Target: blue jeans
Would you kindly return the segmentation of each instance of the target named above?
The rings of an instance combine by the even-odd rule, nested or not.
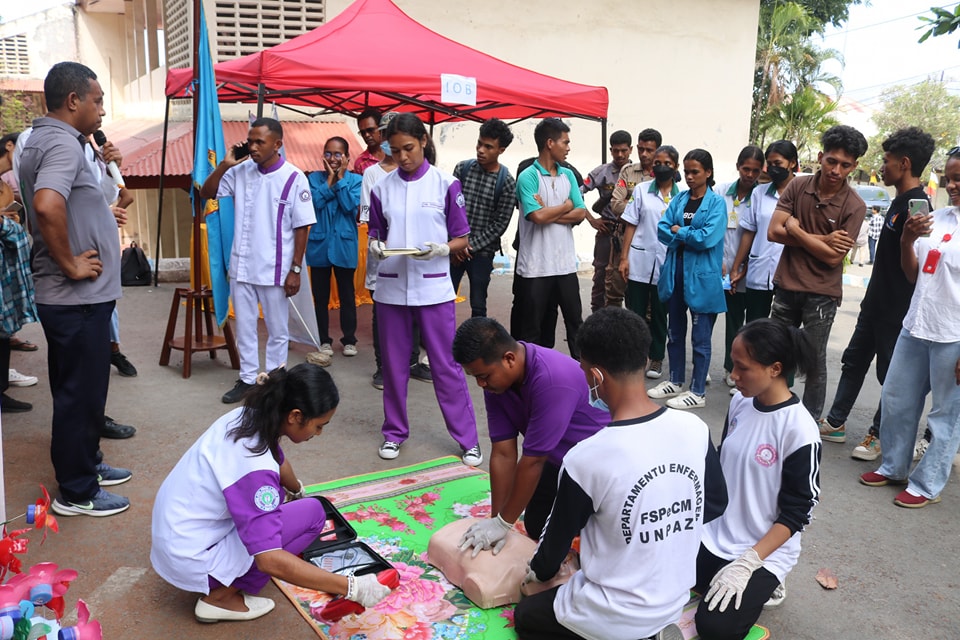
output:
[[[668,311],[668,338],[667,351],[669,360],[670,382],[680,386],[685,382],[687,315],[688,308],[684,298],[682,261],[678,259],[677,264],[674,291],[667,303]],[[709,370],[712,347],[712,333],[717,313],[698,313],[691,311],[692,324],[691,335],[693,354],[693,369],[691,379],[690,390],[697,395],[705,395],[706,376]]]
[[[960,445],[960,386],[956,382],[955,368],[960,355],[960,343],[937,343],[912,337],[906,330],[902,330],[896,345],[881,397],[882,417],[880,436],[883,461],[878,473],[893,479],[909,478],[908,489],[931,500],[939,495],[948,481],[954,456]],[[921,416],[928,391],[932,391],[932,406],[927,418],[927,425],[933,436],[927,451],[914,470],[908,475]]]
[[[472,317],[486,317],[488,288],[491,278],[494,254],[490,252],[478,252],[470,260],[457,264],[451,263],[450,273],[453,285],[454,291],[457,292],[463,276],[465,272],[468,277],[470,289],[470,301],[472,312]]]
[[[872,264],[875,259],[875,255],[876,249],[877,239],[868,236],[869,259]]]
[[[837,300],[828,296],[810,293],[790,291],[778,288],[775,292],[771,312],[771,318],[796,327],[802,327],[817,355],[817,371],[807,374],[802,402],[815,420],[821,419],[825,401],[827,376],[826,356],[830,333],[838,306]]]

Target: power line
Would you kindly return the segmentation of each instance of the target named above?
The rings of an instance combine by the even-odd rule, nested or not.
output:
[[[821,36],[825,40],[830,37],[834,37],[883,25],[923,15],[930,13],[930,9],[878,22],[852,28],[848,28]],[[935,8],[945,9],[949,7],[953,8],[955,2]]]
[[[936,69],[932,69],[926,73],[918,74],[894,80],[886,81],[882,83],[854,89],[843,88],[843,94],[857,93],[878,88],[892,86],[907,81],[916,79],[920,82],[927,80],[930,76],[935,75],[954,69],[960,68],[960,65],[952,65],[952,66]]]

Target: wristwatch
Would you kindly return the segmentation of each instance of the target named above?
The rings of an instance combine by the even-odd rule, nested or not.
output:
[[[300,265],[296,264],[292,264],[290,271],[295,274],[299,275],[301,273],[302,269]]]

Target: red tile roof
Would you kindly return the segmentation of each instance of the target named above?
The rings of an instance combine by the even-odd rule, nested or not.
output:
[[[160,173],[163,125],[154,121],[126,120],[113,122],[103,128],[108,138],[118,147],[124,158],[122,174],[130,179],[130,186],[137,189],[154,186]],[[354,130],[353,123],[316,121],[310,122],[286,121],[282,123],[284,130],[284,147],[287,159],[304,172],[322,170],[323,145],[330,137],[341,136],[350,142],[351,162],[364,150],[365,146]],[[193,165],[192,122],[171,122],[169,126],[165,175],[169,177],[181,177],[168,186],[183,186],[182,177],[190,175]],[[245,140],[249,129],[247,121],[223,122],[225,142],[229,145]]]

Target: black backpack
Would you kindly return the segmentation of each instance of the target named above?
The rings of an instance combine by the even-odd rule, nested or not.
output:
[[[130,246],[124,249],[121,256],[121,284],[124,286],[149,286],[151,282],[151,272],[149,263],[143,250],[138,246],[136,242],[131,242]]]

